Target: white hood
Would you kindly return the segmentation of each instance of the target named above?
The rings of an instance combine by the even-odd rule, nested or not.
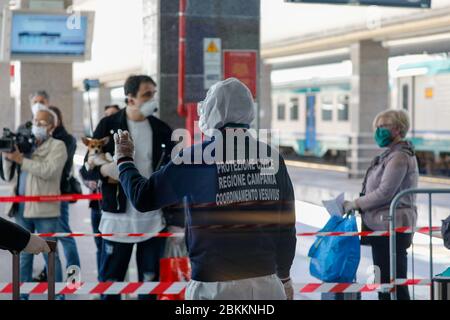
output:
[[[221,129],[227,124],[231,123],[236,124],[250,125],[254,121],[255,117],[254,103],[252,95],[249,89],[242,82],[235,78],[231,78],[217,83],[210,88],[204,101],[199,104],[199,127],[203,133],[211,129]]]

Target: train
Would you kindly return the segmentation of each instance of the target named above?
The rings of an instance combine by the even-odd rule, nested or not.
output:
[[[345,165],[349,148],[351,129],[350,106],[351,96],[350,77],[341,76],[333,78],[301,80],[272,85],[272,128],[279,139],[282,150],[286,153],[295,153],[296,156],[321,160]],[[450,177],[450,59],[434,60],[402,64],[398,66],[396,76],[390,76],[389,84],[390,92],[390,104],[388,108],[407,110],[411,117],[411,129],[407,138],[415,145],[421,175]]]

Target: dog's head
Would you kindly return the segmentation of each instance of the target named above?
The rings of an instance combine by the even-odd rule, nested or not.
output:
[[[106,137],[102,139],[95,139],[84,137],[82,139],[83,142],[88,148],[89,155],[97,155],[103,153],[103,148],[109,141],[109,137]]]

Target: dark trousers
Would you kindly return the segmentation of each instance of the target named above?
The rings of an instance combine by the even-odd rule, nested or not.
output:
[[[101,209],[91,208],[91,222],[93,233],[98,234],[100,233],[99,228],[100,223],[101,219]],[[98,280],[100,280],[100,275],[101,255],[103,239],[100,237],[95,237],[94,240],[97,248],[96,255],[97,268]]]
[[[128,268],[134,245],[134,243],[124,243],[114,242],[104,239],[103,244],[101,258],[100,277],[102,282],[123,282]],[[159,272],[160,260],[164,254],[166,239],[156,237],[137,244],[137,254],[136,254],[139,282],[145,282],[159,281]],[[120,300],[120,295],[104,295],[101,299],[108,300]],[[156,300],[156,295],[140,295],[139,300]]]
[[[390,260],[389,241],[389,237],[372,237],[369,242],[372,247],[372,256],[374,265],[379,267],[380,271],[381,283],[390,283]],[[397,234],[396,238],[397,242],[396,248],[397,260],[397,279],[407,279],[407,274],[408,261],[407,258],[407,250],[412,244],[412,234]],[[397,294],[397,300],[410,300],[409,290],[407,286],[396,286]],[[379,293],[379,300],[390,300],[390,293]]]

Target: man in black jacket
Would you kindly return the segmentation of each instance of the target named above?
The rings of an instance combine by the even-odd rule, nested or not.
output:
[[[101,207],[101,202],[97,200],[90,200],[89,203],[89,207],[91,210],[91,219],[92,231],[96,234],[100,233],[99,228],[100,223],[101,219],[101,212],[100,205]],[[96,255],[97,271],[98,277],[100,273],[100,262],[101,252],[103,244],[103,238],[99,237],[95,237],[94,239],[97,250]],[[117,105],[108,105],[104,107],[104,116],[108,117],[120,111],[122,109]],[[98,193],[99,189],[98,181],[87,180],[83,180],[84,185],[91,191],[89,192]]]
[[[137,166],[141,174],[148,177],[163,165],[169,162],[173,144],[171,140],[172,131],[169,126],[152,115],[156,110],[156,104],[153,100],[156,90],[156,83],[149,76],[130,76],[125,83],[124,88],[128,103],[126,108],[109,117],[103,118],[95,130],[93,138],[98,139],[109,137],[109,142],[104,146],[103,151],[114,155],[114,147],[113,134],[120,129],[130,131],[137,146],[136,151]],[[118,182],[118,170],[116,165],[112,163],[87,171],[84,166],[80,172],[85,180],[101,181],[101,187],[103,198],[101,205],[102,215],[99,229],[103,233],[157,233],[165,230],[168,223],[164,218],[161,210],[157,210],[141,213],[136,210],[127,199],[122,187]],[[159,281],[159,261],[163,254],[165,246],[165,238],[147,236],[138,238],[120,237],[109,237],[104,239],[101,257],[100,276],[101,281],[123,281],[125,277],[135,242],[137,244],[137,261],[139,281]],[[120,299],[120,296],[108,296],[104,299]]]
[[[30,233],[30,232],[18,225],[8,221],[0,217],[0,249],[15,251],[19,252],[24,251],[31,254],[48,253],[51,251],[45,240],[42,239]]]
[[[68,133],[64,125],[62,113],[61,113],[60,109],[54,106],[47,107],[56,114],[58,118],[58,122],[53,134],[53,138],[63,141],[66,147],[68,157],[63,169],[60,188],[61,190],[61,194],[68,194],[73,193],[70,187],[69,180],[70,179],[73,165],[73,160],[76,150],[76,139]],[[68,275],[73,273],[72,267],[80,267],[80,260],[75,239],[73,238],[61,238],[60,241],[63,247],[67,263],[66,268]],[[72,233],[69,223],[69,202],[61,202],[61,214],[59,219],[61,232],[66,233]],[[46,281],[47,277],[45,268],[35,280],[38,281]]]

